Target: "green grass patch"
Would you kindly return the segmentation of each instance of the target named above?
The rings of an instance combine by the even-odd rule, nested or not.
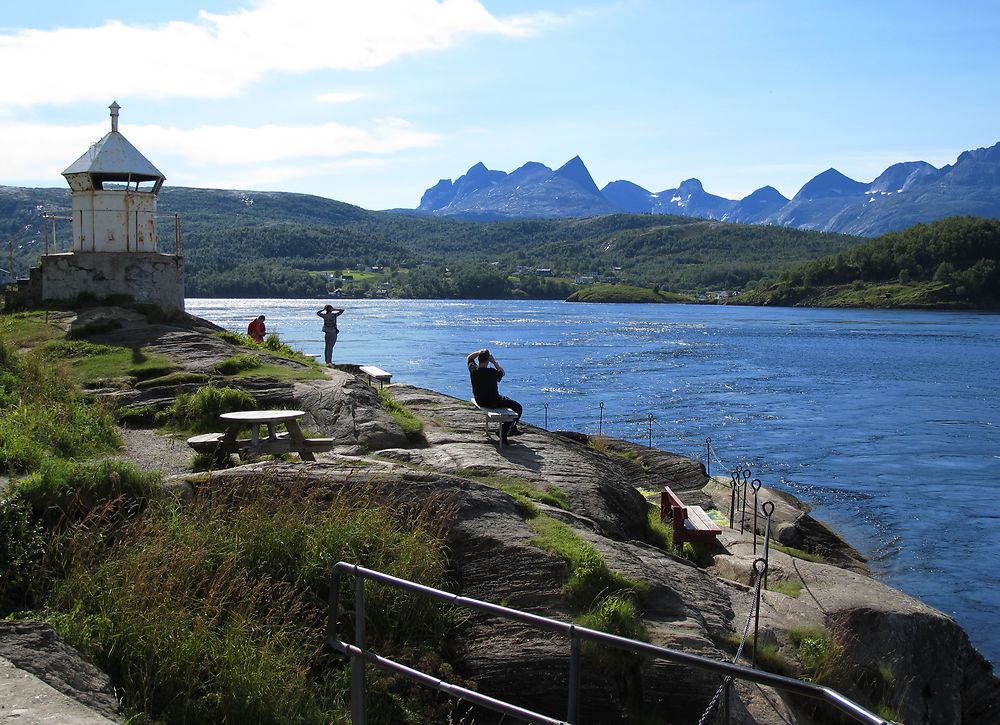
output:
[[[591,436],[588,440],[587,446],[607,456],[612,457],[634,464],[642,468],[644,472],[648,470],[648,466],[639,453],[632,449],[624,449],[616,448],[610,438],[598,436]]]
[[[891,669],[883,664],[865,667],[860,666],[847,660],[843,648],[829,631],[821,627],[799,627],[788,630],[789,639],[796,645],[798,658],[809,681],[835,689],[865,705],[886,719],[895,721],[899,719],[892,703],[895,697],[896,682]]]
[[[162,497],[124,521],[97,514],[48,535],[62,556],[45,559],[51,584],[35,614],[53,625],[65,639],[109,674],[124,696],[125,708],[143,719],[170,722],[347,722],[349,695],[349,673],[340,657],[331,657],[323,646],[332,563],[343,559],[437,587],[446,584],[447,562],[442,544],[444,524],[427,509],[401,511],[377,491],[356,490],[326,501],[262,479],[231,490],[209,494],[182,508]],[[439,655],[460,618],[453,609],[384,586],[366,586],[368,644],[379,652],[452,680],[456,676]],[[435,696],[371,669],[368,694],[371,722],[443,722]],[[347,576],[340,592],[344,613],[339,632],[347,638],[352,630],[353,581]]]
[[[754,659],[754,645],[752,635],[749,635],[742,651],[741,657],[748,663],[755,660],[758,668],[777,674],[792,677],[797,674],[795,666],[781,652],[777,645],[768,643],[759,643],[756,654]],[[728,633],[724,638],[724,642],[734,653],[739,650],[741,636],[735,633]]]
[[[564,492],[556,485],[548,484],[541,487],[532,481],[520,477],[505,475],[482,475],[468,469],[457,469],[454,474],[461,477],[472,479],[492,487],[501,489],[525,505],[529,509],[531,517],[536,515],[538,511],[534,504],[539,502],[565,510],[571,510]]]
[[[179,432],[200,433],[217,431],[221,426],[219,414],[243,410],[256,410],[258,406],[252,395],[240,389],[228,387],[219,388],[209,385],[189,394],[182,394],[177,397],[171,407],[157,414],[156,419],[160,425]]]
[[[266,351],[268,354],[314,367],[319,367],[314,359],[306,356],[301,352],[282,342],[277,334],[273,333],[267,336],[263,343],[257,343],[247,335],[230,331],[222,331],[214,334],[219,338],[238,346],[255,351]]]
[[[167,370],[174,370],[177,366],[168,358],[144,348],[138,349],[93,343],[85,340],[63,340],[50,340],[40,346],[41,353],[53,360],[64,360],[70,364],[73,378],[80,383],[88,383],[111,378],[126,378],[141,379],[163,374]]]
[[[42,311],[30,311],[11,314],[0,314],[0,337],[5,338],[14,350],[22,348],[32,348],[46,341],[64,337],[64,332],[59,326],[52,322],[46,322],[46,313]]]
[[[135,388],[140,390],[163,386],[175,386],[184,384],[199,383],[207,383],[211,377],[207,374],[178,370],[161,376],[148,378],[140,381],[134,384]]]
[[[217,363],[213,367],[213,371],[221,375],[234,375],[251,370],[256,370],[261,367],[262,363],[261,359],[256,355],[248,353],[239,353]]]
[[[233,377],[256,377],[271,378],[277,380],[320,380],[326,377],[321,367],[314,364],[306,366],[293,366],[277,363],[263,362],[259,367],[242,371]]]
[[[778,544],[772,542],[769,547],[792,557],[815,563],[826,563],[822,557],[799,549]]]
[[[791,579],[772,581],[768,587],[768,590],[783,594],[790,597],[795,598],[799,597],[803,588],[802,583]]]
[[[160,378],[180,372],[179,367],[171,362],[160,364],[150,363],[130,369],[129,373],[136,383],[141,383],[148,380]]]
[[[53,457],[74,458],[87,458],[112,452],[122,444],[111,410],[99,403],[85,400],[69,375],[65,363],[34,351],[21,355],[16,354],[4,339],[0,338],[0,453],[0,471],[28,471],[37,469],[45,459]]]
[[[571,604],[579,610],[585,611],[597,608],[605,598],[618,594],[624,594],[639,598],[649,592],[647,584],[610,570],[597,550],[581,538],[567,525],[548,516],[540,515],[530,520],[538,536],[531,543],[555,554],[567,562],[571,570],[570,578],[563,590]]]
[[[422,440],[423,425],[420,419],[404,405],[393,399],[388,389],[381,388],[378,392],[386,411],[403,431],[408,440],[416,442]]]

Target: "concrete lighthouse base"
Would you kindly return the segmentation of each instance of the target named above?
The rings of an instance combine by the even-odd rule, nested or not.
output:
[[[135,303],[156,305],[167,314],[184,311],[184,290],[183,257],[157,253],[72,252],[44,255],[41,260],[41,302],[55,301],[72,302],[82,297],[92,297],[101,300],[117,296],[131,297]]]

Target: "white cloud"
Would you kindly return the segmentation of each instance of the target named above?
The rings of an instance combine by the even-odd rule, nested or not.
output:
[[[336,104],[345,103],[350,103],[364,98],[365,94],[358,92],[331,92],[317,96],[316,101],[320,103]]]
[[[0,68],[10,69],[0,87],[0,107],[22,107],[112,97],[190,97],[215,98],[238,95],[248,85],[271,73],[298,73],[327,70],[362,70],[378,67],[408,54],[448,49],[465,36],[477,34],[524,36],[553,19],[547,14],[501,18],[491,14],[476,0],[259,0],[249,9],[220,15],[202,11],[197,22],[172,22],[157,26],[126,25],[114,20],[98,27],[25,30],[0,36]]]
[[[259,127],[221,126],[201,126],[189,130],[152,125],[136,125],[123,129],[126,136],[148,159],[170,178],[172,168],[183,167],[182,176],[193,178],[209,175],[248,178],[251,169],[258,168],[269,180],[278,181],[291,175],[300,176],[305,172],[282,170],[282,165],[298,170],[300,164],[337,164],[363,166],[366,160],[410,149],[434,146],[441,140],[436,134],[417,130],[408,122],[398,119],[381,119],[361,128],[332,123],[313,125],[264,125]],[[106,125],[71,126],[0,123],[0,156],[4,161],[4,177],[0,182],[7,184],[43,183],[55,186],[60,185],[60,173],[109,131]],[[190,182],[203,187],[205,182]]]

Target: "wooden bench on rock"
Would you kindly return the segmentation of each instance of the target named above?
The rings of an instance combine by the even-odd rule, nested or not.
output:
[[[372,380],[378,380],[380,389],[384,383],[391,383],[392,374],[376,366],[372,365],[362,365],[359,370],[368,377],[369,384],[372,384]]]
[[[669,510],[672,517],[673,543],[679,545],[686,541],[708,543],[716,541],[722,530],[708,515],[700,506],[686,506],[669,487],[664,486],[661,496],[661,520],[665,520]]]
[[[487,436],[491,434],[490,423],[496,423],[497,427],[497,435],[501,447],[505,445],[506,441],[502,434],[502,427],[504,423],[516,421],[518,416],[514,411],[507,408],[490,408],[481,406],[473,399],[471,401],[484,416],[485,430]]]

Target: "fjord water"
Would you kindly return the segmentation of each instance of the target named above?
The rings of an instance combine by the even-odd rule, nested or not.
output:
[[[547,301],[331,300],[345,309],[333,361],[376,365],[393,373],[393,379],[468,399],[470,395],[465,356],[486,345],[508,371],[500,390],[525,404],[525,420],[536,426],[618,436],[652,446],[706,461],[706,437],[712,438],[711,472],[718,476],[742,462],[767,486],[786,489],[812,505],[814,515],[832,525],[869,558],[874,575],[955,617],[988,659],[1000,665],[1000,634],[995,614],[1000,605],[1000,414],[997,407],[1000,316],[980,313],[808,309],[678,305],[589,305]],[[254,315],[266,314],[268,330],[304,352],[322,354],[322,320],[314,314],[328,300],[187,300],[187,311],[242,333]]]

